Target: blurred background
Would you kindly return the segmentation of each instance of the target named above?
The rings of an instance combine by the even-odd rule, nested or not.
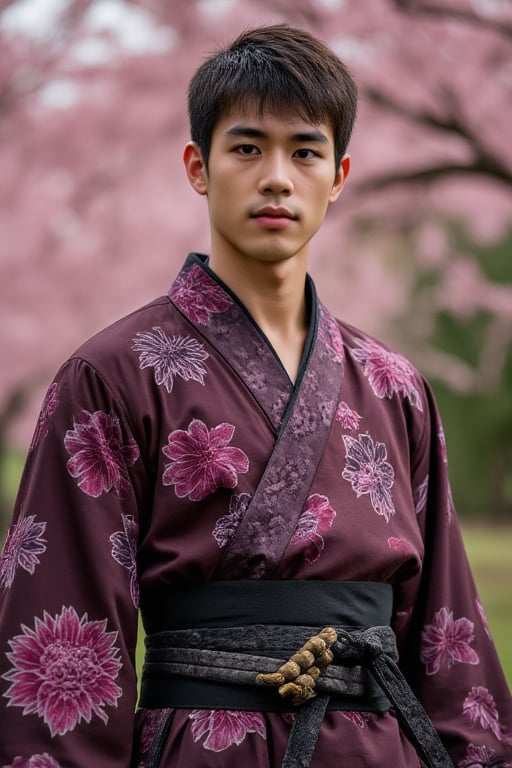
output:
[[[313,243],[311,271],[324,302],[335,314],[387,342],[411,358],[433,384],[444,421],[453,493],[479,588],[508,678],[512,682],[512,197],[512,0],[70,0],[0,0],[0,477],[0,541],[6,529],[21,469],[44,392],[58,366],[83,340],[113,320],[166,291],[189,250],[208,250],[206,203],[189,189],[180,158],[187,137],[186,92],[189,77],[205,57],[249,25],[285,21],[308,29],[329,44],[351,68],[360,87],[361,107],[351,147],[352,173],[341,198]]]

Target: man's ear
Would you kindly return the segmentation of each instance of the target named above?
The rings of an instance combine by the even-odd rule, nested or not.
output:
[[[183,159],[186,171],[190,184],[197,193],[201,195],[206,195],[207,191],[208,181],[206,168],[203,159],[202,154],[198,146],[195,142],[189,142],[185,147],[183,155]]]
[[[338,198],[342,190],[350,171],[350,157],[347,153],[341,160],[329,198],[329,203],[334,203]]]

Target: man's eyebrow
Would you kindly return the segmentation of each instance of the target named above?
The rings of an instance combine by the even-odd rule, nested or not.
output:
[[[234,125],[226,131],[226,135],[236,137],[258,138],[263,139],[268,138],[268,134],[262,130],[251,126],[241,125]],[[303,131],[291,135],[290,139],[295,142],[304,142],[309,143],[313,142],[328,143],[328,138],[323,132],[317,129],[314,129],[310,131]]]

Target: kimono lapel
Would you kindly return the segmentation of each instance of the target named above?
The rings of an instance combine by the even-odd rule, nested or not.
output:
[[[330,314],[317,300],[313,284],[309,282],[312,295],[311,325],[304,358],[296,386],[292,385],[281,364],[250,316],[231,294],[205,268],[197,255],[191,255],[170,292],[170,299],[202,332],[238,373],[267,415],[277,434],[275,445],[264,472],[217,570],[216,578],[272,578],[297,525],[324,450],[336,411],[343,377],[343,344],[338,324]]]
[[[169,293],[169,297],[178,308],[198,329],[202,334],[223,356],[245,384],[267,416],[276,432],[279,428],[294,388],[280,362],[249,314],[225,285],[221,284],[205,264],[206,257],[195,254],[190,254]]]

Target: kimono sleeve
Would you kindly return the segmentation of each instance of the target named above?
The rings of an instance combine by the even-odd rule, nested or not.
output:
[[[457,768],[470,768],[490,766],[501,768],[512,766],[512,700],[494,646],[468,563],[452,498],[448,476],[448,465],[444,432],[432,393],[426,384],[426,422],[412,453],[412,477],[418,520],[422,532],[425,551],[421,573],[403,588],[397,631],[402,666],[416,693],[431,717]]]
[[[138,589],[136,567],[139,498],[142,481],[142,460],[122,403],[96,371],[83,360],[73,359],[63,367],[48,390],[34,434],[0,564],[0,766],[11,766],[128,768],[130,764],[132,723],[136,699],[134,660],[137,632]]]

